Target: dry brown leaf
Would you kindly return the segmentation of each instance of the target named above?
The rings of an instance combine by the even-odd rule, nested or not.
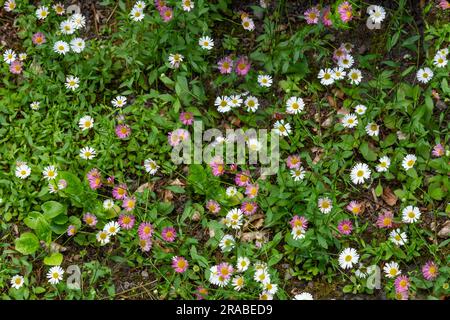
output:
[[[147,189],[151,191],[153,190],[154,184],[155,183],[146,183],[140,186],[136,189],[136,192],[141,193],[143,192]]]
[[[170,183],[170,185],[175,186],[185,186],[185,183],[180,180],[178,178],[174,180]]]
[[[331,107],[336,108],[337,105],[335,100],[334,97],[328,95],[326,98],[327,98],[328,102]]]
[[[165,189],[162,192],[162,197],[164,202],[171,202],[171,201],[173,198],[173,192],[169,190]]]
[[[314,147],[310,150],[314,153],[315,157],[313,160],[313,164],[317,164],[319,162],[324,151],[324,149],[322,148]]]
[[[394,206],[396,203],[398,199],[398,197],[393,193],[389,187],[385,187],[384,189],[383,187],[383,192],[381,196],[385,203],[390,206]]]
[[[447,220],[443,225],[441,229],[438,233],[438,237],[442,238],[446,238],[450,237],[450,220]]]
[[[349,114],[349,111],[348,110],[344,108],[340,108],[337,112],[337,114],[341,115],[345,115]]]
[[[247,232],[242,234],[241,239],[241,241],[245,242],[249,242],[255,240],[260,240],[264,238],[268,232],[269,231],[254,231],[250,232]]]
[[[250,216],[248,221],[244,224],[243,229],[245,231],[251,228],[251,229],[256,230],[261,228],[264,224],[264,214],[257,214]]]
[[[324,128],[328,128],[332,126],[333,122],[333,117],[331,116],[329,116],[326,120],[322,122],[321,126]]]

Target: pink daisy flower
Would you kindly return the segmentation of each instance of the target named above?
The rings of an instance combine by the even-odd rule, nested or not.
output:
[[[150,251],[152,247],[152,243],[151,239],[139,239],[139,245],[140,249],[144,252],[146,252]]]
[[[391,228],[393,223],[393,213],[389,211],[384,211],[384,212],[379,214],[376,224],[379,228]]]
[[[228,263],[224,262],[222,263],[220,263],[217,267],[217,272],[220,279],[221,277],[221,280],[225,280],[230,279],[234,271],[233,266]]]
[[[127,188],[126,184],[119,184],[113,188],[112,195],[114,199],[121,200],[127,197]]]
[[[322,16],[322,23],[326,26],[332,26],[331,13],[330,7],[325,7],[327,8],[323,9]]]
[[[236,172],[238,168],[238,165],[236,164],[232,164],[229,166],[229,170],[232,172]]]
[[[46,38],[44,34],[41,32],[37,32],[32,36],[32,40],[33,44],[37,45],[41,45],[45,43],[46,42]]]
[[[352,222],[349,220],[342,220],[338,225],[338,229],[341,234],[346,235],[352,234],[351,233],[353,229]]]
[[[140,239],[149,239],[153,235],[154,229],[152,224],[148,222],[144,222],[140,224],[138,228],[138,234]]]
[[[222,163],[211,163],[210,166],[212,170],[213,175],[216,176],[220,176],[224,174],[225,172],[225,165]]]
[[[131,211],[135,208],[136,204],[136,198],[134,197],[125,197],[123,201],[122,206],[126,211]]]
[[[398,300],[408,300],[408,298],[409,296],[407,291],[404,291],[400,292],[396,292],[395,298]]]
[[[218,62],[218,67],[221,74],[228,74],[232,72],[233,68],[233,60],[229,57],[225,57]]]
[[[287,157],[286,164],[289,169],[299,169],[301,164],[301,160],[299,156],[297,155],[291,155]]]
[[[333,55],[333,59],[336,61],[338,61],[344,58],[348,55],[348,52],[342,46],[334,50]]]
[[[134,215],[128,214],[120,214],[118,221],[118,223],[122,229],[128,230],[132,229],[135,223],[135,219]]]
[[[237,74],[241,76],[246,76],[250,69],[250,63],[247,57],[243,56],[241,57],[240,57],[236,63],[236,67],[235,69]]]
[[[165,227],[162,231],[162,233],[161,234],[163,239],[168,242],[173,242],[176,238],[177,234],[175,229],[172,227]]]
[[[187,269],[189,265],[187,260],[183,257],[174,256],[172,260],[172,266],[176,273],[184,273]]]
[[[194,118],[193,113],[189,112],[182,112],[180,115],[180,121],[185,125],[192,125],[194,120]]]
[[[201,300],[205,299],[208,295],[208,290],[206,288],[202,287],[198,287],[196,290],[196,292],[194,293],[197,299],[197,300]]]
[[[96,216],[88,212],[83,216],[83,220],[88,226],[93,227],[95,227],[97,223],[97,219]]]
[[[114,184],[115,177],[113,176],[109,176],[106,181],[107,184],[112,185]]]
[[[235,179],[235,181],[236,185],[241,186],[246,186],[251,182],[250,178],[250,174],[247,170],[246,172],[244,172],[236,174]]]
[[[14,74],[19,74],[21,73],[23,69],[23,65],[21,61],[16,60],[12,62],[9,67],[10,72]]]
[[[207,210],[215,214],[219,212],[221,208],[219,204],[215,201],[213,200],[209,200],[206,205]]]
[[[258,194],[259,186],[258,184],[248,184],[246,187],[245,193],[247,197],[251,199],[255,198]]]
[[[422,273],[425,279],[430,281],[435,279],[438,275],[439,273],[437,265],[432,261],[428,261],[422,268]]]
[[[344,1],[346,2],[341,3],[338,8],[338,12],[342,21],[344,22],[348,22],[352,20],[353,16],[352,10],[352,6],[348,1]]]
[[[359,215],[357,214],[361,213],[362,205],[356,201],[351,201],[346,207],[347,210],[352,213],[356,215]]]
[[[450,9],[450,2],[446,0],[441,0],[439,4],[439,7],[444,10],[446,9]]]
[[[304,14],[307,24],[316,24],[319,22],[320,12],[317,8],[316,6],[305,11]]]
[[[396,278],[394,283],[396,291],[397,292],[407,292],[409,288],[410,284],[409,278],[405,275],[401,275]]]
[[[123,139],[127,138],[131,133],[131,128],[128,126],[124,124],[120,124],[116,126],[115,131],[116,134],[118,138]]]
[[[159,10],[160,15],[163,19],[164,22],[169,22],[173,17],[173,12],[172,8],[165,6]]]
[[[253,215],[256,211],[258,208],[258,206],[256,202],[245,201],[247,202],[243,202],[241,206],[241,209],[245,215]]]
[[[67,230],[67,234],[68,236],[72,236],[76,234],[76,227],[73,225],[69,225]]]
[[[443,145],[442,144],[438,144],[436,145],[435,145],[433,149],[432,154],[435,157],[440,157],[444,155],[445,153],[445,149]]]
[[[297,227],[299,227],[306,231],[306,230],[308,226],[308,221],[306,218],[306,217],[295,215],[291,220],[289,223],[290,224],[292,228]]]

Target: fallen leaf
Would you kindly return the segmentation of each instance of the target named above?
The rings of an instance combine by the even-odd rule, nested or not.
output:
[[[146,183],[140,186],[136,189],[136,192],[141,193],[143,192],[147,189],[151,191],[153,190],[154,184],[155,183]]]
[[[325,98],[327,98],[328,102],[331,107],[336,108],[337,105],[335,100],[334,97],[333,97],[329,95]]]
[[[437,233],[438,237],[442,238],[446,238],[450,237],[450,220],[447,220],[443,225],[443,226],[439,232]]]
[[[253,231],[251,232],[247,232],[242,234],[240,238],[242,242],[249,242],[255,240],[260,240],[264,238],[268,232],[269,231]]]
[[[384,189],[383,187],[383,192],[381,196],[385,203],[390,206],[394,206],[396,203],[398,199],[396,195],[393,193],[389,187],[385,187]]]

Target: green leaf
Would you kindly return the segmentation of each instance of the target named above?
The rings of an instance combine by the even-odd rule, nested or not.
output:
[[[44,258],[44,263],[45,265],[54,266],[60,266],[63,260],[63,255],[60,253],[54,253]]]
[[[44,212],[44,217],[48,220],[50,220],[63,213],[65,213],[66,209],[63,205],[58,202],[54,201],[49,201],[44,203],[41,207]]]
[[[360,146],[359,150],[364,158],[369,161],[375,161],[377,160],[377,156],[375,152],[371,149],[370,148],[367,142],[363,142]]]
[[[20,237],[20,238],[15,240],[15,249],[21,253],[25,255],[27,255],[35,253],[39,248],[39,240],[36,236],[36,235],[30,232],[24,232]]]
[[[380,183],[379,183],[376,188],[375,191],[376,196],[378,196],[378,197],[382,195],[383,191],[383,189]]]

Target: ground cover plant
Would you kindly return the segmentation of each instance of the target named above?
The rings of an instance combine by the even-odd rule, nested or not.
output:
[[[449,295],[450,202],[449,197],[449,77],[450,7],[449,1],[277,1],[185,0],[125,1],[6,1],[0,1],[0,76],[0,299],[443,299]],[[263,164],[249,162],[250,153],[264,150],[267,142],[260,136],[246,136],[245,144],[248,148],[244,163],[229,162],[220,153],[204,162],[174,161],[173,149],[191,144],[197,125],[224,133],[208,141],[214,149],[232,142],[225,130],[268,129],[267,143],[278,147],[279,161],[275,171],[264,175]]]

